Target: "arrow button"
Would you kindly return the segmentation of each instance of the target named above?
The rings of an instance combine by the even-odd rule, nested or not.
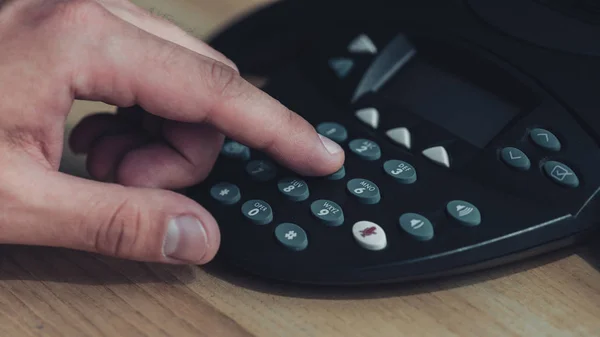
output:
[[[525,153],[518,149],[513,147],[507,147],[501,150],[501,158],[503,162],[512,168],[521,171],[526,171],[531,167],[531,163],[528,157]]]
[[[557,152],[561,150],[561,143],[557,137],[551,132],[547,130],[539,128],[536,128],[530,131],[530,137],[533,142],[538,146],[546,150],[553,151]]]

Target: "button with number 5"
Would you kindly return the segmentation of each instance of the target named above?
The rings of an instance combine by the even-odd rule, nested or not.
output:
[[[384,163],[384,169],[386,173],[397,181],[403,184],[411,184],[417,181],[417,174],[415,168],[407,162],[399,160],[389,160]]]
[[[243,204],[241,210],[244,216],[248,219],[255,224],[260,225],[266,225],[273,221],[273,213],[272,209],[270,205],[264,201],[260,200],[249,200]]]

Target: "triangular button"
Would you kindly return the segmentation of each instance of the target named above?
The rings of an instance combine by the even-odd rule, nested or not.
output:
[[[352,41],[350,43],[348,47],[349,52],[354,53],[360,53],[377,54],[377,48],[370,38],[362,33],[356,38]]]
[[[354,66],[354,62],[350,59],[346,58],[334,58],[329,61],[329,65],[334,71],[339,78],[346,78]]]
[[[410,149],[411,147],[411,136],[410,132],[407,128],[403,127],[398,127],[400,128],[395,128],[387,131],[386,134],[391,140],[400,145],[406,147],[404,148]]]
[[[435,163],[449,168],[450,166],[450,159],[448,153],[445,148],[441,146],[436,146],[438,147],[434,147],[424,150],[422,153],[423,155]]]
[[[379,124],[379,120],[380,118],[378,110],[374,108],[367,108],[359,110],[358,110],[355,115],[361,121],[366,124],[375,129],[378,128]]]

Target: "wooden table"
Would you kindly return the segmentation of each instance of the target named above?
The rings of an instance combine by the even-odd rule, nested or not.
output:
[[[3,247],[0,277],[0,336],[254,336],[371,336],[375,337],[426,336],[600,336],[600,248],[593,242],[587,246],[578,247],[514,265],[440,281],[365,289],[306,288],[270,283],[215,264],[204,268],[164,266],[123,261],[84,253],[45,248]],[[265,0],[138,0],[138,4],[168,16],[200,38],[229,18]],[[78,102],[68,123],[72,126],[84,113],[113,108],[101,104]],[[65,171],[85,175],[82,158],[75,157],[67,151],[63,167]]]

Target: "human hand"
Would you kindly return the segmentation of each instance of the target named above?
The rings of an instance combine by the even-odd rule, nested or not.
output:
[[[215,162],[225,135],[271,155],[274,159],[304,175],[325,175],[336,171],[344,162],[344,154],[340,147],[318,135],[310,124],[241,78],[233,64],[222,55],[168,22],[155,17],[125,0],[0,0],[0,243],[62,247],[99,253],[137,261],[202,264],[211,260],[219,247],[220,237],[216,221],[200,204],[169,190],[192,185],[204,179]],[[74,99],[95,100],[122,107],[141,106],[146,112],[124,110],[121,114],[97,114],[84,119],[71,134],[70,145],[74,151],[88,154],[88,170],[97,181],[86,180],[58,172],[63,146],[64,123]]]

